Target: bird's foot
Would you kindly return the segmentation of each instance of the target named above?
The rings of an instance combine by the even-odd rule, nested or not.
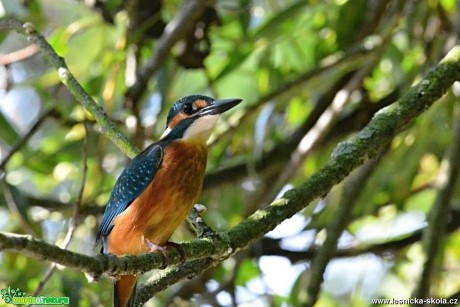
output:
[[[164,269],[168,266],[169,262],[169,256],[167,252],[166,248],[163,247],[158,245],[146,238],[144,238],[144,242],[147,247],[149,248],[150,252],[160,252],[163,258],[163,263],[160,269]]]
[[[172,242],[166,242],[163,247],[158,245],[146,238],[144,238],[145,245],[149,248],[150,252],[159,252],[162,254],[163,258],[163,264],[161,268],[159,269],[163,269],[166,268],[169,264],[169,255],[167,251],[166,247],[174,248],[178,253],[180,255],[181,261],[180,263],[182,264],[185,262],[186,258],[185,252],[182,246],[179,244]]]

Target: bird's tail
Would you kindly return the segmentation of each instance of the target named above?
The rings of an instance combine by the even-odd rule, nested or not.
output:
[[[114,307],[130,307],[134,306],[134,301],[136,293],[136,289],[137,277],[133,275],[122,275],[118,280],[114,281],[114,290],[113,297]]]

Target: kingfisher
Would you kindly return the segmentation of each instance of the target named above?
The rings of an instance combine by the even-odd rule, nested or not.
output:
[[[111,194],[96,236],[96,245],[102,243],[101,253],[108,253],[120,256],[130,254],[137,255],[150,252],[161,251],[167,261],[164,247],[175,230],[185,219],[200,195],[207,161],[207,142],[217,122],[219,115],[239,104],[242,99],[230,99],[218,100],[202,95],[191,95],[180,99],[173,105],[168,114],[166,128],[159,141],[152,144],[130,161],[117,180]],[[114,306],[133,306],[135,297],[137,277],[133,275],[120,275],[114,281]]]

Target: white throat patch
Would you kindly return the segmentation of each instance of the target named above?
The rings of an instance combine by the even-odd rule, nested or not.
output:
[[[184,132],[183,139],[188,140],[202,140],[207,141],[211,135],[219,117],[219,115],[209,115],[199,118],[192,123],[188,129]]]
[[[171,131],[172,129],[168,127],[167,128],[163,133],[160,138],[161,139],[165,138]]]

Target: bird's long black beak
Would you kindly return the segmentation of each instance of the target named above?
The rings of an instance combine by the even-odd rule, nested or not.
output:
[[[196,113],[198,116],[215,115],[221,114],[232,108],[237,105],[243,100],[241,99],[225,99],[221,100],[217,100],[213,101],[213,103],[200,110],[200,111]]]

